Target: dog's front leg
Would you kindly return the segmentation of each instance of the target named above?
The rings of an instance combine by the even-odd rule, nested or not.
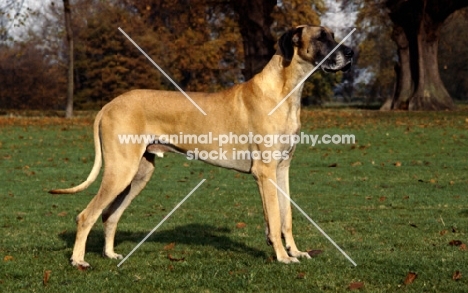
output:
[[[292,228],[292,220],[291,203],[289,199],[281,192],[284,192],[288,197],[290,196],[289,187],[289,172],[290,158],[284,161],[279,164],[277,172],[277,184],[280,190],[278,190],[278,197],[281,219],[281,229],[282,235],[285,241],[285,245],[289,255],[295,257],[300,257],[311,258],[307,252],[303,252],[299,251],[296,245],[293,237]]]
[[[276,183],[276,166],[260,163],[253,164],[252,172],[257,182],[263,205],[264,217],[267,227],[268,234],[267,236],[269,241],[273,247],[278,261],[285,263],[299,262],[297,258],[293,256],[289,256],[284,247],[281,238],[281,217],[277,189],[270,179]]]

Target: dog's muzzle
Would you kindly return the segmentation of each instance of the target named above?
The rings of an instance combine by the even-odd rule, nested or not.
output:
[[[328,58],[328,60],[322,64],[321,68],[326,72],[337,73],[335,72],[341,71],[345,72],[349,70],[351,67],[353,59],[354,54],[353,50],[348,47],[344,46],[340,49],[340,50]]]

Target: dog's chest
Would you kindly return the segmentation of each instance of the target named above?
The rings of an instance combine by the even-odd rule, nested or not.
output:
[[[294,111],[287,117],[286,122],[283,126],[283,133],[289,135],[293,135],[299,133],[301,125],[299,111]]]

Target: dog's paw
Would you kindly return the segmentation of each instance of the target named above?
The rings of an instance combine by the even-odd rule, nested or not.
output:
[[[102,255],[107,258],[114,259],[123,259],[123,256],[120,254],[118,254],[114,252],[103,252]]]
[[[77,261],[70,259],[70,264],[80,270],[86,270],[90,268],[91,268],[90,264],[84,261],[85,260]]]
[[[304,258],[311,259],[311,257],[309,253],[308,252],[294,251],[288,251],[288,254],[292,257],[300,258],[298,257]]]
[[[285,257],[277,258],[277,259],[279,262],[287,264],[293,263],[297,263],[301,262],[295,257],[292,257],[288,256],[289,257]]]

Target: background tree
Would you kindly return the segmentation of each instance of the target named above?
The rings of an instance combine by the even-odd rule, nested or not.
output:
[[[65,72],[60,60],[59,53],[63,44],[54,31],[57,26],[57,22],[49,18],[49,15],[44,15],[35,10],[24,6],[23,1],[8,1],[0,3],[0,24],[3,24],[2,37],[0,41],[0,109],[55,109],[57,104],[64,102],[65,82]],[[32,26],[39,23],[44,25]]]
[[[94,12],[89,18],[79,37],[81,44],[77,48],[77,93],[78,105],[85,107],[97,101],[106,102],[122,92],[132,88],[144,87],[162,89],[172,89],[172,87],[133,46],[115,28],[120,25],[140,46],[186,90],[193,91],[217,91],[249,78],[248,72],[254,73],[263,67],[275,52],[274,41],[261,46],[262,40],[271,39],[275,40],[286,29],[298,24],[320,24],[319,15],[316,11],[324,11],[323,1],[283,1],[282,7],[277,7],[272,16],[274,23],[267,29],[258,25],[264,22],[260,18],[250,31],[246,29],[248,36],[241,36],[242,27],[239,23],[241,18],[236,11],[242,3],[230,1],[205,1],[189,2],[185,1],[125,0],[120,5],[94,4]],[[305,87],[305,96],[331,96],[332,86],[336,81],[333,75],[322,76],[318,72]],[[245,40],[254,39],[250,50],[253,55],[245,54]],[[251,17],[263,17],[263,13],[252,12]]]
[[[73,32],[71,27],[72,23],[71,18],[71,9],[69,0],[63,0],[64,12],[65,24],[66,36],[68,47],[68,61],[67,84],[67,99],[65,113],[65,118],[71,118],[73,115],[73,105],[74,83],[74,47]]]
[[[446,19],[455,11],[468,5],[468,1],[462,0],[388,0],[384,2],[390,11],[389,15],[394,25],[392,37],[398,48],[399,63],[395,68],[397,75],[395,93],[392,103],[382,109],[436,110],[454,109],[453,102],[440,77],[438,63],[438,47],[441,30]]]
[[[128,34],[176,81],[187,91],[216,91],[239,81],[241,77],[242,47],[238,28],[232,20],[232,15],[223,7],[206,7],[196,3],[191,7],[175,1],[126,1],[117,5],[101,2],[93,5],[93,11],[88,13],[87,20],[75,25],[81,29],[78,35],[80,41],[77,47],[77,103],[81,106],[88,107],[98,100],[101,105],[123,92],[135,88],[173,89],[169,81],[160,77],[157,69],[117,30],[118,25]]]
[[[245,15],[238,12],[241,3],[229,0],[222,1],[153,0],[121,0],[109,1],[87,0],[72,0],[73,16],[71,23],[74,45],[74,109],[96,109],[122,93],[135,88],[172,89],[174,88],[116,28],[121,27],[167,72],[187,91],[217,91],[245,80],[243,73],[246,69],[245,40],[241,32],[240,19]],[[67,32],[63,25],[64,7],[61,1],[43,5],[30,13],[30,26],[21,42],[11,42],[0,53],[0,94],[1,108],[66,109],[66,104],[68,57]],[[326,11],[322,0],[283,0],[275,7],[270,15],[272,23],[268,29],[256,27],[250,38],[260,32],[273,41],[289,28],[299,24],[320,24],[320,15]],[[341,79],[340,75],[322,74],[318,71],[305,84],[304,96],[308,101],[326,100],[333,96],[333,86]],[[269,58],[259,58],[256,65],[250,62],[252,68],[260,66],[260,61],[266,63]],[[278,50],[273,44],[273,50],[267,49],[270,55]],[[255,54],[267,54],[259,49]],[[262,17],[258,14],[253,13],[252,17]],[[35,94],[35,88],[42,89]],[[254,5],[245,1],[244,5]],[[261,46],[259,42],[253,46]]]
[[[468,38],[466,38],[466,29],[468,26],[468,7],[454,12],[446,21],[444,26],[441,31],[441,35],[439,45],[439,66],[441,78],[450,94],[454,99],[459,100],[468,101]]]
[[[271,15],[274,9],[277,4],[277,0],[239,0],[237,1],[231,1],[233,9],[238,15],[237,20],[242,38],[243,42],[244,60],[244,67],[242,71],[245,80],[248,80],[261,71],[275,53],[275,45],[276,39],[273,35],[270,29],[274,20]]]
[[[77,88],[76,97],[76,106],[82,109],[96,108],[96,104],[101,107],[115,97],[130,89],[139,88],[166,88],[161,83],[159,72],[146,59],[117,29],[115,24],[119,23],[126,32],[151,56],[167,56],[169,51],[167,45],[170,41],[165,34],[160,34],[157,40],[151,36],[155,34],[147,30],[140,19],[134,17],[122,8],[99,4],[94,6],[93,11],[87,18],[82,20],[85,25],[79,29],[78,36],[81,41],[77,43],[76,52],[76,84]],[[166,63],[161,63],[159,59],[155,61],[165,68]],[[103,14],[109,17],[102,18]]]
[[[27,21],[33,12],[30,8],[26,5],[24,0],[19,1],[17,0],[3,0],[0,4],[0,44],[6,44],[7,41],[13,41],[14,37],[11,33],[12,29],[18,27],[25,26]]]
[[[358,45],[356,55],[357,62],[356,66],[359,77],[355,84],[355,94],[358,96],[364,96],[368,102],[378,102],[382,104],[387,101],[392,101],[395,81],[394,82],[395,70],[394,72],[396,46],[391,38],[392,28],[392,24],[385,6],[374,0],[362,0],[359,6],[359,11],[356,21],[356,25],[359,29],[356,33]]]
[[[0,108],[5,109],[37,109],[44,110],[55,109],[57,104],[60,104],[64,99],[63,93],[65,89],[64,84],[65,84],[64,71],[62,67],[47,58],[43,58],[45,50],[27,44],[23,44],[12,47],[6,47],[0,50]]]

